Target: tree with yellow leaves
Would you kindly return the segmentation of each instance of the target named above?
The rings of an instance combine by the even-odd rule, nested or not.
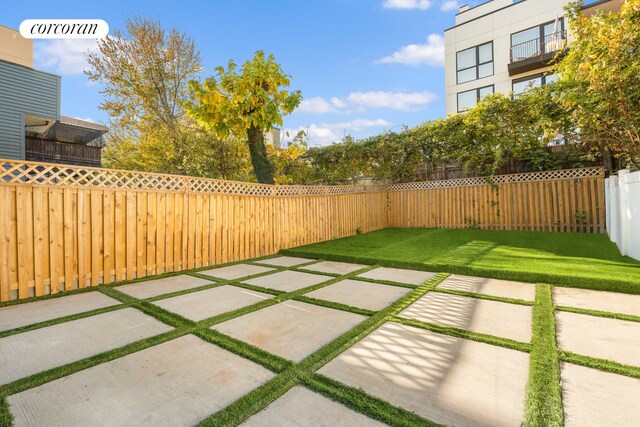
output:
[[[282,125],[283,116],[289,114],[299,105],[302,98],[300,91],[290,92],[284,88],[290,86],[290,76],[285,73],[272,55],[265,56],[264,51],[257,51],[253,59],[244,63],[238,73],[236,64],[231,60],[226,69],[221,66],[215,69],[215,74],[201,83],[194,79],[190,83],[194,101],[186,104],[188,113],[215,133],[218,138],[222,139],[230,137],[246,138],[251,157],[253,168],[258,182],[274,184],[274,169],[268,157],[264,134],[277,125]]]

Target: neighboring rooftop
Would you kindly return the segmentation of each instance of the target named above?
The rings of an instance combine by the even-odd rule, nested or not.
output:
[[[488,1],[472,7],[466,4],[460,7],[459,11],[456,15],[456,26],[460,25],[475,19],[492,13],[505,8],[513,6],[520,3],[523,3],[528,0],[488,0]],[[601,8],[610,11],[617,9],[618,0],[583,0],[583,8],[589,12],[594,11]]]
[[[0,59],[21,65],[33,68],[34,61],[33,50],[33,40],[22,37],[18,31],[2,25],[0,25]]]

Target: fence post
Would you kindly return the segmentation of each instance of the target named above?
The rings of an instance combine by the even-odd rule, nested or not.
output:
[[[618,228],[619,232],[619,248],[622,255],[628,255],[628,231],[630,219],[629,217],[628,194],[628,189],[626,177],[629,172],[628,170],[620,170],[618,173],[618,214],[620,224]]]
[[[626,214],[628,218],[627,231],[627,251],[626,255],[637,260],[640,260],[640,172],[628,173],[624,176],[626,192],[627,213]]]

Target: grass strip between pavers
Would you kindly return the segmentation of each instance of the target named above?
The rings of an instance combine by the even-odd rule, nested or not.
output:
[[[331,308],[352,313],[361,315],[370,316],[374,315],[377,312],[370,310],[351,306],[344,304],[331,301],[318,299],[302,295],[293,298],[294,300],[324,307]]]
[[[393,405],[379,398],[372,396],[360,389],[349,386],[327,377],[320,374],[314,374],[301,377],[301,383],[308,388],[361,413],[392,426],[407,427],[419,426],[432,427],[439,427],[440,425],[419,416],[414,413],[399,407]]]
[[[290,389],[299,383],[294,368],[290,368],[232,403],[228,406],[200,422],[197,426],[208,427],[229,427],[238,425],[255,413],[261,410],[284,394]]]
[[[229,336],[212,329],[206,329],[202,330],[198,330],[193,334],[208,342],[218,346],[261,365],[266,368],[274,372],[280,372],[292,366],[293,362],[276,355],[270,353],[260,348]]]
[[[640,367],[622,364],[614,361],[576,354],[571,352],[560,350],[559,357],[561,361],[575,364],[603,371],[640,379]]]
[[[532,342],[533,346],[530,357],[530,363],[529,378],[526,391],[525,406],[525,414],[523,426],[528,427],[560,427],[564,425],[560,371],[554,313],[550,286],[545,284],[537,284],[536,289],[536,301],[533,307],[532,330]]]
[[[126,308],[131,306],[131,304],[117,304],[88,311],[52,319],[8,330],[0,331],[0,338],[18,334],[34,330],[80,319]]]
[[[461,296],[487,300],[512,304],[530,306],[534,305],[534,302],[524,300],[505,297],[476,293],[465,291],[442,288],[435,288],[434,292]]]
[[[591,309],[579,308],[564,306],[554,306],[554,309],[558,311],[570,312],[572,313],[589,315],[598,317],[602,317],[620,320],[625,320],[629,321],[640,322],[640,316],[638,316],[620,313],[615,313],[596,310]]]
[[[449,336],[466,339],[489,344],[524,352],[530,352],[532,347],[531,344],[521,342],[510,339],[471,331],[452,327],[443,326],[435,324],[397,316],[394,316],[388,320],[398,323],[427,330]]]

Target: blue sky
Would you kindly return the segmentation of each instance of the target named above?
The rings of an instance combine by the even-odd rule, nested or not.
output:
[[[257,49],[273,53],[286,72],[292,75],[292,89],[301,89],[304,99],[299,109],[285,119],[284,127],[289,130],[308,129],[310,145],[325,145],[341,139],[345,133],[360,138],[405,125],[412,126],[444,115],[444,67],[443,30],[452,25],[460,3],[454,0],[328,0],[307,1],[279,0],[194,1],[186,0],[166,2],[157,1],[111,0],[107,2],[66,1],[54,2],[31,0],[27,2],[5,2],[0,19],[0,24],[15,28],[26,18],[94,18],[106,20],[111,28],[123,28],[125,19],[138,16],[159,20],[165,28],[174,27],[192,37],[200,50],[205,67],[204,78],[215,66],[225,65],[230,58],[240,63],[250,58]],[[85,65],[82,52],[96,44],[90,40],[35,40],[35,68],[62,75],[62,114],[103,123],[108,119],[98,106],[102,99],[99,86],[90,83],[81,71]]]

